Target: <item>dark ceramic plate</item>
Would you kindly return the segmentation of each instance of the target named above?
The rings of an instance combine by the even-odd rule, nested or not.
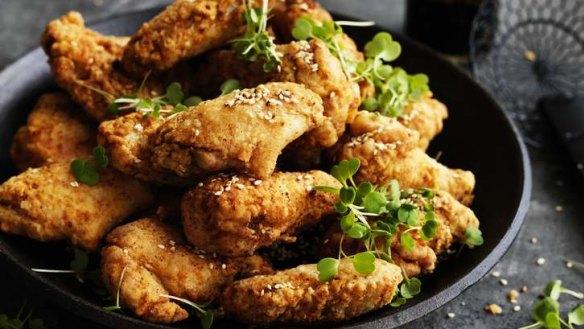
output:
[[[431,77],[431,87],[438,99],[447,104],[450,112],[444,131],[432,144],[430,155],[442,152],[441,161],[450,166],[472,170],[477,178],[476,198],[472,207],[481,221],[485,242],[482,247],[464,252],[441,263],[433,274],[423,278],[423,292],[406,305],[398,309],[386,308],[341,324],[338,328],[393,328],[425,315],[451,300],[478,281],[495,265],[512,243],[520,228],[527,210],[531,186],[531,174],[526,150],[516,129],[494,100],[467,75],[426,48],[402,37],[395,37],[404,47],[399,64],[410,72],[425,72]],[[125,314],[103,312],[102,308],[107,302],[94,296],[89,289],[70,277],[33,273],[30,267],[55,268],[67,268],[70,255],[64,253],[64,245],[60,243],[38,243],[25,238],[2,235],[0,239],[0,253],[17,273],[27,279],[36,290],[51,297],[54,302],[80,316],[103,325],[116,328],[170,328],[145,322]],[[7,156],[12,136],[25,119],[40,93],[55,89],[44,54],[39,48],[23,57],[0,74],[0,181],[7,179],[13,172]],[[106,20],[92,26],[101,32],[121,35],[130,34],[160,10],[150,10]],[[361,45],[382,29],[374,27],[348,31]],[[223,322],[215,328],[241,327],[235,323]],[[181,328],[197,326],[195,321],[177,325]]]

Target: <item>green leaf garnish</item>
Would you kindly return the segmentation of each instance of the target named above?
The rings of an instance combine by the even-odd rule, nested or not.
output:
[[[74,248],[74,257],[70,264],[71,271],[72,270],[76,272],[82,272],[87,270],[87,267],[89,263],[89,255],[84,251],[78,248]]]
[[[338,259],[332,258],[321,259],[317,266],[320,281],[330,281],[337,275],[339,263],[342,257],[351,259],[354,268],[358,273],[369,274],[375,270],[375,259],[379,258],[391,263],[391,242],[397,237],[404,248],[411,251],[416,245],[416,240],[412,236],[416,231],[427,242],[435,237],[438,224],[433,206],[430,201],[434,196],[434,192],[430,189],[410,189],[400,190],[398,181],[393,181],[386,185],[379,187],[367,182],[355,183],[353,176],[359,171],[360,163],[358,159],[354,158],[349,160],[344,160],[331,168],[331,175],[341,183],[342,188],[318,186],[317,190],[338,195],[340,200],[333,207],[340,216],[340,227],[343,233],[343,238],[348,237],[361,241],[366,251],[351,255],[347,255],[342,249],[342,239],[341,241]],[[408,279],[404,270],[405,279],[399,293],[391,303],[395,307],[402,305],[408,299],[418,294],[421,288],[421,282],[417,279]]]
[[[568,315],[568,323],[571,325],[577,325],[579,326],[584,325],[584,305],[580,304],[579,304],[570,311]]]
[[[270,72],[279,66],[281,61],[281,54],[276,51],[276,46],[272,38],[267,31],[267,24],[269,12],[268,4],[269,0],[262,0],[262,7],[252,8],[253,0],[248,0],[246,3],[247,8],[244,13],[244,19],[246,23],[246,30],[243,36],[231,41],[233,49],[246,60],[252,62],[259,60],[264,60],[263,68],[265,72]]]
[[[31,329],[44,329],[46,328],[42,319],[34,318],[32,316],[32,311],[29,311],[25,317],[24,314],[24,310],[26,305],[26,301],[21,307],[16,317],[12,318],[5,314],[0,314],[0,329],[22,329],[26,328]]]
[[[77,182],[79,182],[89,186],[96,186],[99,182],[100,176],[97,168],[107,168],[109,163],[109,159],[107,156],[106,151],[104,147],[98,144],[93,150],[93,157],[90,159],[76,159],[71,162],[70,168]]]
[[[324,258],[319,261],[317,265],[317,269],[319,273],[319,280],[323,282],[329,281],[335,278],[336,274],[338,273],[339,261],[333,258]]]
[[[352,260],[355,270],[359,273],[364,274],[368,274],[372,273],[375,269],[375,262],[376,256],[371,252],[362,252],[354,255]]]
[[[482,232],[478,228],[474,227],[468,227],[465,231],[465,242],[468,246],[472,247],[475,246],[479,246],[483,244],[484,240],[482,236]]]
[[[235,79],[229,79],[222,83],[220,87],[221,92],[221,96],[226,95],[234,91],[235,90],[241,89],[241,86],[239,81]]]
[[[584,294],[580,292],[576,292],[562,287],[562,282],[559,280],[553,280],[547,284],[543,291],[544,295],[549,297],[555,300],[558,300],[561,294],[567,294],[579,299],[584,299]]]
[[[571,310],[568,314],[568,320],[567,322],[562,319],[560,314],[561,308],[558,300],[559,300],[561,294],[567,294],[580,299],[584,298],[583,294],[561,287],[561,280],[554,280],[549,282],[543,290],[544,298],[536,303],[533,308],[531,313],[532,317],[536,322],[530,325],[523,327],[519,329],[533,329],[537,328],[558,329],[562,327],[562,325],[568,328],[573,329],[575,325],[584,325],[584,306],[578,305]]]

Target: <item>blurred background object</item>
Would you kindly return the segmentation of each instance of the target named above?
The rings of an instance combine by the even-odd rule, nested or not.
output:
[[[415,39],[426,44],[439,51],[445,54],[465,57],[469,51],[469,38],[473,21],[482,0],[409,0],[407,6],[406,30],[408,34]]]
[[[532,146],[541,147],[555,143],[554,139],[550,137],[551,127],[538,105],[542,99],[560,96],[571,98],[584,93],[584,0],[542,0],[538,1],[526,0],[485,0],[477,16],[471,36],[471,58],[472,68],[475,78],[493,94],[518,124],[523,132],[527,142]],[[571,133],[564,128],[556,126],[560,134]],[[584,126],[584,121],[579,121],[580,126]],[[580,120],[575,115],[573,120]]]

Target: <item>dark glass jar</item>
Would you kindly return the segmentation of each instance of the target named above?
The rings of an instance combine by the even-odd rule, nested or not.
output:
[[[407,16],[406,27],[408,35],[428,45],[437,50],[447,54],[456,55],[467,55],[469,51],[469,40],[472,23],[482,0],[407,0]]]

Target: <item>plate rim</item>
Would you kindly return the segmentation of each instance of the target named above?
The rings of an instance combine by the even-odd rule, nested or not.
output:
[[[363,323],[339,323],[338,328],[380,328],[389,329],[404,325],[433,312],[452,300],[474,285],[487,274],[500,260],[507,252],[515,240],[525,220],[529,206],[532,187],[532,175],[531,164],[526,145],[516,125],[489,91],[487,90],[468,73],[447,60],[430,48],[416,41],[401,33],[397,33],[388,28],[383,24],[375,24],[376,29],[390,32],[428,56],[432,56],[442,65],[461,74],[465,75],[498,110],[509,127],[514,137],[513,142],[520,152],[522,179],[521,197],[509,228],[499,242],[487,255],[484,259],[452,285],[423,301],[419,302],[408,308],[408,312],[399,312],[389,315],[384,315]],[[105,311],[102,307],[74,295],[69,294],[47,277],[33,271],[4,250],[4,241],[0,238],[0,255],[4,260],[11,263],[23,274],[27,276],[27,282],[38,288],[50,291],[61,309],[70,311],[80,317],[108,327],[128,321],[141,325],[147,323],[149,328],[164,329],[173,328],[172,326],[146,322],[134,316]],[[17,59],[5,67],[0,73],[0,89],[5,89],[8,78],[18,70],[18,66],[43,51],[38,45],[20,54]],[[143,16],[160,12],[165,6],[156,7],[119,13],[88,22],[86,26],[91,27],[117,19],[122,19],[129,16]],[[96,318],[87,316],[86,311],[100,312],[102,316]],[[336,17],[348,17],[344,14],[338,14],[332,10],[332,15]]]

